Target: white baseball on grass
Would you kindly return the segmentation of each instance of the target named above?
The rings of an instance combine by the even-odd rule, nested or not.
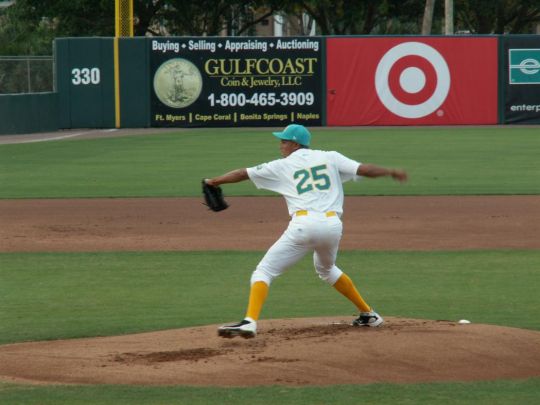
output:
[[[468,324],[472,323],[468,320],[464,319],[460,320],[457,322],[460,324]]]

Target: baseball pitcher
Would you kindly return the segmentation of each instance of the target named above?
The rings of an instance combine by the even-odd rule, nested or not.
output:
[[[234,183],[250,179],[259,188],[270,190],[283,195],[286,201],[291,220],[286,230],[267,252],[252,274],[249,301],[244,319],[238,323],[221,326],[218,330],[218,335],[227,338],[238,336],[245,338],[255,337],[257,330],[257,321],[267,296],[272,281],[301,259],[309,252],[313,252],[314,267],[320,278],[325,281],[347,298],[358,308],[359,316],[351,323],[356,326],[378,327],[383,324],[383,318],[367,304],[357,290],[351,279],[335,264],[342,232],[342,218],[344,195],[342,183],[357,179],[363,176],[372,178],[388,176],[400,182],[407,181],[407,174],[404,170],[389,169],[352,160],[337,152],[310,149],[311,134],[303,125],[290,124],[281,132],[274,132],[273,135],[280,139],[280,151],[283,158],[249,168],[238,169],[204,181],[210,186],[218,188],[221,184]]]

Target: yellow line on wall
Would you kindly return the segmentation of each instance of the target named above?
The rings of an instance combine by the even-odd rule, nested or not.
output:
[[[118,37],[114,37],[114,73],[115,95],[115,125],[116,129],[121,127],[120,106],[120,85],[119,62],[119,46]]]

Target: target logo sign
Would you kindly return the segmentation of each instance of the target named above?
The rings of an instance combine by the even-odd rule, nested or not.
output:
[[[432,47],[418,42],[406,42],[392,48],[382,57],[377,67],[375,75],[375,86],[378,97],[385,107],[396,115],[406,118],[418,118],[426,116],[437,110],[444,103],[450,88],[450,73],[444,57]]]
[[[498,65],[498,47],[497,38],[457,37],[351,37],[345,38],[328,38],[326,43],[327,57],[327,125],[441,125],[464,124],[496,124],[498,119],[497,111]]]

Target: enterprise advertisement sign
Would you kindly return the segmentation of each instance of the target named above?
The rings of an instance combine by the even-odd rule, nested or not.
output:
[[[320,126],[322,122],[322,39],[312,37],[262,38],[224,38],[220,37],[196,38],[158,38],[150,40],[151,94],[151,125],[158,127],[177,127],[212,126],[216,127],[237,126],[283,126],[292,122],[312,126]]]
[[[503,43],[504,60],[501,76],[505,79],[501,82],[504,87],[503,122],[515,124],[540,124],[540,38],[537,36],[508,36],[500,39]]]

